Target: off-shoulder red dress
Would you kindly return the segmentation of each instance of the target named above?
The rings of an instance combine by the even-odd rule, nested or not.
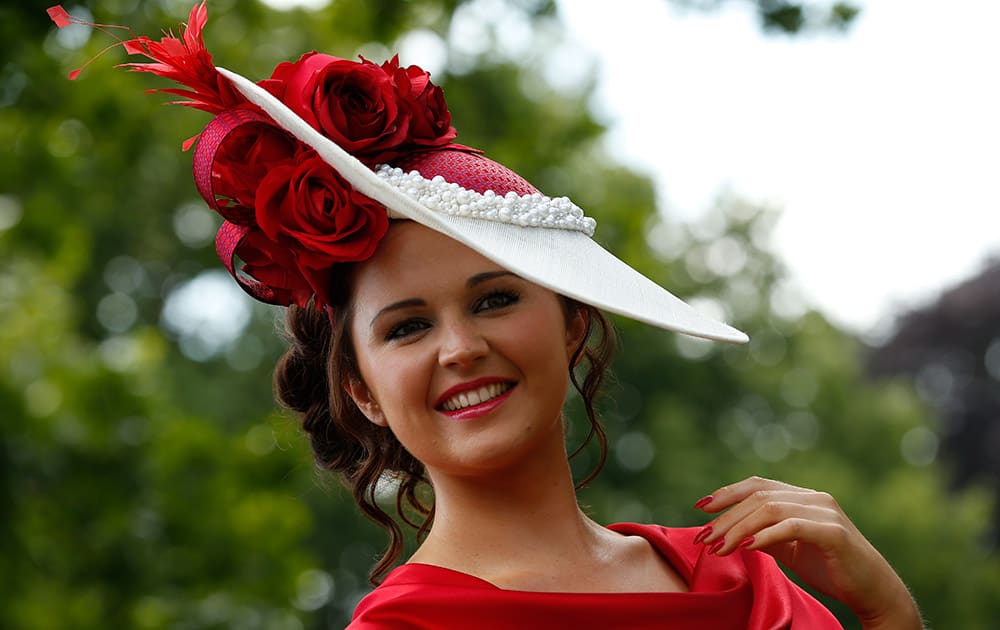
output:
[[[703,545],[692,543],[698,528],[674,529],[660,526],[625,523],[608,526],[614,532],[645,537],[684,578],[690,590],[682,593],[560,593],[505,590],[468,574],[425,564],[404,564],[392,571],[382,584],[360,601],[348,630],[394,629],[407,630],[474,629],[478,630],[593,629],[639,629],[668,628],[672,630],[739,629],[761,630],[776,629],[826,630],[843,628],[823,605],[788,579],[769,555],[758,552],[740,550],[723,558],[705,553]]]

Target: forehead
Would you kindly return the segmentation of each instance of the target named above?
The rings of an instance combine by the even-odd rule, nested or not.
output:
[[[484,272],[502,270],[503,268],[460,242],[413,221],[394,221],[372,257],[356,266],[351,300],[356,304],[397,297],[402,293],[413,294],[449,286],[458,281],[463,285],[469,276]]]

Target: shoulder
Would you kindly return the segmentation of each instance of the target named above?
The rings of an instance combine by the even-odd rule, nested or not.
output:
[[[679,559],[684,558],[683,564],[690,564],[695,561],[701,552],[701,545],[697,545],[694,540],[701,527],[668,527],[656,524],[622,523],[617,523],[606,526],[610,530],[626,536],[637,536],[643,538],[670,561],[675,562]]]
[[[703,594],[712,593],[743,594],[750,602],[748,627],[772,627],[753,625],[780,619],[789,624],[794,620],[795,627],[822,629],[840,629],[841,625],[826,607],[790,579],[771,556],[760,551],[739,550],[726,556],[709,554],[703,545],[693,541],[702,527],[673,528],[652,524],[621,523],[608,526],[611,530],[626,535],[642,536],[661,553],[686,580],[690,592]]]

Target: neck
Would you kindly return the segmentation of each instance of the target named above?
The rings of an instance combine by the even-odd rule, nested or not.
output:
[[[600,554],[600,538],[608,533],[584,514],[577,503],[572,477],[561,435],[559,440],[543,447],[544,451],[501,472],[480,476],[452,476],[431,470],[435,493],[435,519],[431,532],[411,561],[434,564],[477,575],[499,579],[539,567],[551,568],[553,564]]]

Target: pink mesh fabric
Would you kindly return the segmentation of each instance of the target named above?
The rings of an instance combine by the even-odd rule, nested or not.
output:
[[[451,149],[416,153],[399,159],[392,165],[406,172],[417,170],[424,178],[429,179],[439,175],[447,181],[481,194],[490,189],[500,196],[512,191],[520,195],[539,193],[537,189],[516,173],[504,166],[481,155],[464,151]]]

